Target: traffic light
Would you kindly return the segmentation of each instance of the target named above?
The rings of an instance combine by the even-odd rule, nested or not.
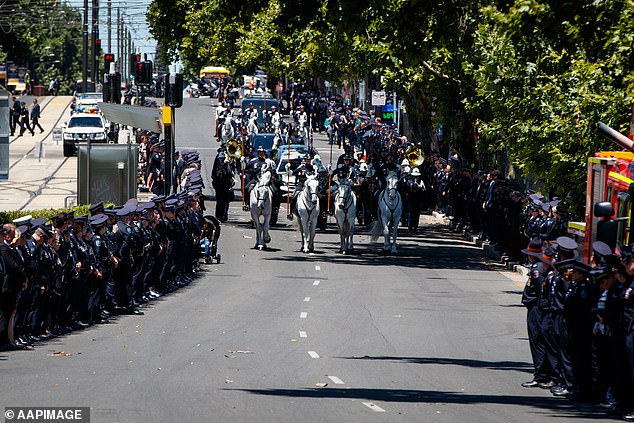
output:
[[[106,53],[104,56],[104,63],[105,73],[110,73],[110,64],[115,62],[114,54],[110,53]]]
[[[121,103],[122,96],[121,89],[121,75],[118,71],[114,74],[110,74],[109,77],[108,82],[110,86],[110,99],[112,103],[119,104]]]
[[[139,54],[133,53],[129,55],[129,74],[133,76],[134,76],[135,80],[137,77],[137,72],[136,74],[137,69],[137,65],[141,60],[141,55]]]
[[[143,62],[143,72],[142,79],[144,84],[150,85],[152,84],[153,74],[153,65],[152,61],[147,60]]]
[[[120,104],[122,95],[121,92],[121,75],[118,71],[114,74],[107,74],[105,81],[102,88],[103,92],[103,101],[106,103],[111,103]]]
[[[183,75],[178,73],[172,74],[167,73],[164,76],[165,104],[172,107],[177,108],[181,107],[183,103]]]
[[[143,62],[137,62],[135,67],[134,76],[134,80],[135,84],[139,85],[142,84],[143,72]]]
[[[101,49],[101,41],[100,39],[96,39],[95,42],[95,48],[96,46],[95,52],[99,52]]]
[[[152,85],[153,62],[145,60],[147,61],[139,62],[136,64],[135,83],[138,85]]]

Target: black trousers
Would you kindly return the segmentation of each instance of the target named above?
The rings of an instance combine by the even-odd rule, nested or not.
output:
[[[547,358],[547,348],[545,335],[542,329],[542,323],[543,317],[537,306],[530,306],[527,311],[527,329],[530,348],[534,366],[534,380],[545,382],[552,380],[553,371]]]

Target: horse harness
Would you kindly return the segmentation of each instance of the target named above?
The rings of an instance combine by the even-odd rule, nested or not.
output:
[[[394,213],[396,209],[399,205],[401,200],[400,195],[397,197],[399,201],[395,204],[393,208],[392,209],[386,199],[386,195],[390,190],[394,190],[398,192],[396,188],[386,188],[383,193],[381,197],[386,206],[390,212],[390,221],[392,221],[394,217]]]
[[[345,197],[343,210],[345,215],[349,214],[348,213],[348,211],[352,204],[352,201],[351,188],[347,193],[346,197]],[[339,198],[339,194],[338,192],[336,197],[337,199]]]

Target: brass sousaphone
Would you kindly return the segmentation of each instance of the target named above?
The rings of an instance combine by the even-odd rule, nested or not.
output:
[[[424,160],[424,154],[419,148],[412,144],[409,146],[405,152],[405,156],[409,162],[409,164],[412,169],[419,166],[423,164]]]
[[[236,139],[232,138],[227,142],[226,147],[227,155],[232,161],[237,160],[238,160],[242,157],[243,153],[241,143]]]

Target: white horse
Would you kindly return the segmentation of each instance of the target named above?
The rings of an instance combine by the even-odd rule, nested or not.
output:
[[[378,220],[372,223],[371,236],[372,241],[377,241],[382,232],[384,236],[383,253],[391,252],[393,254],[397,253],[396,241],[398,228],[402,213],[402,199],[397,189],[398,177],[395,172],[390,172],[386,179],[387,182],[386,187],[379,196],[378,203]],[[393,240],[390,243],[390,234]]]
[[[335,209],[335,216],[340,236],[340,252],[344,254],[353,250],[353,239],[355,226],[356,210],[356,196],[352,189],[352,182],[348,179],[344,179],[339,183],[335,197],[334,203]]]
[[[260,177],[257,184],[252,189],[250,193],[250,212],[255,225],[256,233],[256,243],[254,247],[261,250],[266,248],[266,244],[270,242],[271,238],[269,232],[270,221],[272,212],[272,206],[273,192],[271,186],[271,174],[267,172]],[[259,220],[262,215],[263,221]]]
[[[257,123],[257,116],[254,117],[250,118],[249,118],[247,126],[247,133],[251,140],[258,134],[259,130]]]
[[[234,118],[228,114],[225,118],[224,122],[221,128],[221,137],[222,141],[226,142],[230,139],[236,137],[236,134],[234,124]]]
[[[309,176],[297,198],[297,212],[299,227],[302,239],[302,251],[306,253],[314,250],[314,241],[318,217],[320,212],[319,199],[318,195],[319,191],[319,180],[314,176]]]

